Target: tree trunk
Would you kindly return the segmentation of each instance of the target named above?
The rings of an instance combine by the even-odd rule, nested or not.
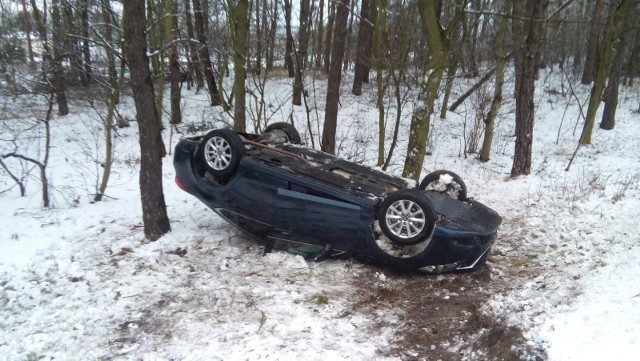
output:
[[[440,114],[440,119],[446,119],[447,113],[447,105],[449,101],[453,87],[459,65],[460,59],[462,54],[459,47],[454,47],[456,48],[451,49],[448,56],[447,75],[444,94],[441,107]],[[455,44],[458,43],[462,43],[461,38],[461,32],[455,32],[452,36],[451,43]]]
[[[124,39],[127,46],[126,55],[130,69],[131,86],[133,93],[136,110],[136,119],[139,127],[140,161],[140,187],[144,229],[145,236],[151,241],[155,241],[170,230],[170,225],[166,210],[166,206],[163,193],[162,158],[166,153],[161,135],[161,125],[155,111],[155,98],[147,54],[147,44],[145,36],[145,5],[144,1],[124,0],[123,7]]]
[[[531,167],[531,160],[535,106],[534,101],[535,78],[537,71],[543,22],[548,0],[529,0],[525,2],[513,1],[513,15],[512,32],[514,44],[520,44],[524,41],[523,45],[514,47],[516,86],[515,90],[516,98],[516,135],[514,157],[511,176],[529,175]],[[524,19],[519,21],[516,19]]]
[[[31,37],[31,32],[32,28],[31,23],[29,20],[26,27],[26,35],[28,54],[30,65],[34,65],[35,61],[32,42]],[[26,0],[21,0],[22,9],[25,14],[29,14],[27,7]]]
[[[266,21],[266,4],[264,4],[267,0],[256,0],[255,4],[256,4],[255,14],[256,20],[256,48],[255,59],[256,57],[255,71],[257,75],[261,75],[262,71],[262,48],[263,28]]]
[[[180,68],[178,60],[178,55],[177,44],[175,41],[175,35],[179,32],[178,25],[176,0],[165,0],[165,14],[167,14],[167,23],[165,27],[167,35],[169,68],[170,72],[170,95],[171,113],[170,124],[177,124],[181,123],[182,119],[180,104],[181,100],[180,83]]]
[[[345,52],[343,56],[343,70],[346,71],[349,69],[349,65],[351,62],[351,58],[352,54],[351,49],[352,44],[351,43],[353,23],[353,19],[356,11],[349,11],[350,14],[348,18],[348,24],[347,31],[345,35]],[[355,8],[355,0],[349,0],[348,5],[349,9]]]
[[[247,38],[249,29],[248,14],[248,0],[238,0],[235,7],[230,14],[232,23],[232,36],[234,67],[234,82],[233,89],[236,99],[234,107],[234,130],[238,132],[246,132],[246,116],[245,103],[246,99],[245,80],[246,76],[245,61],[247,50]]]
[[[109,1],[102,1],[102,18],[105,25],[104,40],[107,44],[105,51],[107,59],[107,71],[108,75],[109,83],[112,87],[116,86],[118,76],[115,63],[115,53],[114,48],[112,26],[114,22],[113,20],[112,11]]]
[[[60,13],[60,0],[54,0],[52,4],[52,42],[53,50],[52,67],[53,73],[52,78],[53,90],[56,96],[56,100],[58,109],[58,115],[64,116],[68,114],[69,110],[66,96],[64,74],[64,69],[62,64],[65,52],[63,48],[63,34],[62,23]]]
[[[200,47],[199,51],[200,59],[204,68],[204,73],[208,88],[212,106],[216,106],[221,105],[220,97],[216,82],[210,57],[209,49],[206,41],[206,37],[204,27],[205,25],[203,12],[201,4],[201,0],[193,0],[193,4],[196,35],[200,43]]]
[[[204,88],[204,81],[200,57],[199,42],[196,38],[195,33],[193,28],[192,15],[190,3],[190,0],[184,0],[185,14],[185,19],[190,50],[191,56],[188,60],[190,65],[190,67],[193,71],[192,75],[195,79],[197,88],[200,89]]]
[[[81,17],[80,11],[74,11],[74,7],[70,2],[66,1],[59,5],[62,19],[62,34],[63,40],[62,42],[63,56],[66,60],[68,64],[68,69],[65,78],[67,84],[70,85],[85,84],[86,82],[84,78],[82,51],[79,42],[80,33],[78,31],[75,21],[76,17]]]
[[[292,105],[302,105],[302,97],[303,89],[302,80],[305,67],[308,45],[308,34],[309,14],[310,0],[301,0],[300,17],[300,23],[298,43],[298,48],[295,55],[296,65],[295,77],[293,89]]]
[[[625,83],[628,87],[633,85],[633,80],[635,75],[640,73],[640,26],[635,31],[631,47],[632,48],[629,55],[629,59],[628,64],[625,71],[627,79]],[[640,112],[640,109],[637,111]]]
[[[593,14],[588,35],[585,63],[582,76],[582,84],[590,84],[594,78],[598,61],[597,54],[599,53],[598,48],[599,41],[603,20],[602,11],[604,7],[604,0],[596,0],[594,5]]]
[[[615,118],[618,102],[619,87],[623,74],[623,70],[625,62],[629,55],[634,33],[634,25],[636,22],[636,13],[632,10],[625,15],[624,28],[620,32],[620,39],[615,46],[615,58],[612,63],[607,86],[605,90],[603,99],[605,104],[602,119],[600,126],[601,129],[610,130],[615,128]]]
[[[347,30],[347,22],[349,13],[348,0],[334,0],[337,6],[336,12],[333,47],[329,72],[328,85],[325,112],[325,117],[321,147],[322,151],[335,155],[335,139],[337,124],[337,118],[342,67],[342,63],[345,47],[345,38]]]
[[[506,48],[507,44],[508,24],[509,19],[503,16],[500,21],[496,36],[496,51],[495,55],[496,67],[496,76],[494,88],[494,94],[489,113],[485,120],[485,128],[483,142],[479,158],[481,162],[486,162],[490,160],[490,155],[493,138],[495,120],[502,103],[503,86],[505,81],[505,70],[507,59]],[[502,8],[502,13],[506,14],[510,13],[511,4],[509,1],[505,1]]]
[[[82,12],[81,16],[82,20],[82,48],[84,67],[84,74],[85,86],[89,85],[92,80],[92,61],[90,49],[90,42],[91,40],[89,34],[89,0],[82,0]]]
[[[113,163],[113,138],[112,134],[113,122],[116,106],[119,100],[119,96],[124,79],[125,62],[121,62],[120,72],[117,81],[113,86],[109,100],[106,117],[104,122],[105,138],[105,158],[100,185],[93,200],[97,202],[102,200],[107,187],[111,172],[111,168]]]
[[[467,76],[476,78],[479,74],[477,59],[477,45],[478,31],[480,23],[480,2],[476,0],[473,6],[477,13],[472,16],[472,30],[470,38],[470,47],[468,57],[468,65],[467,69],[468,71]]]
[[[421,20],[421,29],[428,45],[429,51],[429,57],[426,65],[430,72],[425,80],[421,85],[421,98],[424,102],[415,111],[411,121],[407,152],[402,176],[418,181],[421,173],[425,155],[431,115],[438,90],[447,62],[449,47],[445,32],[441,31],[439,0],[418,1],[418,8]],[[459,8],[450,23],[448,29],[454,27],[462,18],[462,8]]]
[[[327,0],[329,5],[330,10],[328,14],[328,18],[327,31],[325,37],[325,41],[323,58],[324,62],[324,72],[328,74],[330,69],[331,54],[331,50],[333,42],[333,37],[334,23],[336,4],[336,0]],[[345,21],[345,29],[346,27],[346,19]]]
[[[274,58],[274,54],[275,44],[277,29],[277,22],[279,17],[278,14],[278,1],[273,1],[273,10],[270,24],[270,28],[268,36],[267,55],[267,59],[266,70],[273,70]]]
[[[369,83],[369,78],[372,38],[373,30],[371,6],[371,0],[362,0],[361,7],[360,22],[359,22],[357,51],[352,92],[355,95],[362,95],[362,83]]]
[[[619,35],[624,24],[625,16],[632,4],[636,0],[622,0],[613,12],[611,20],[608,27],[599,58],[599,62],[594,80],[584,126],[580,139],[580,144],[591,144],[591,137],[597,111],[602,100],[603,92],[605,86],[606,78],[609,72],[615,56],[614,51],[615,42]]]
[[[164,51],[165,45],[165,21],[167,14],[165,13],[164,2],[169,0],[148,0],[147,17],[147,27],[149,30],[147,33],[147,38],[149,50],[151,63],[152,79],[157,90],[155,94],[156,110],[158,120],[162,125],[164,90],[166,81],[165,70],[165,55]]]
[[[287,69],[289,78],[294,78],[295,74],[293,55],[294,42],[292,33],[291,24],[291,16],[292,18],[291,9],[291,0],[284,0],[285,20],[286,35],[285,54],[285,65]]]
[[[315,45],[315,68],[320,69],[322,65],[323,44],[324,16],[324,0],[319,0],[319,11],[318,20],[316,25],[316,29],[317,35]]]
[[[383,40],[386,35],[386,1],[382,0],[373,0],[374,4],[371,8],[371,14],[373,23],[372,46],[372,50],[376,74],[376,86],[377,94],[376,105],[378,109],[378,150],[377,165],[382,167],[384,163],[386,130],[385,123],[385,108],[384,104],[385,88],[383,84],[384,79],[383,71],[384,67],[383,46],[387,42]]]

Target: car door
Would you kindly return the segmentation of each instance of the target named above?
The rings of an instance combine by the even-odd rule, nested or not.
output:
[[[278,187],[276,191],[278,203],[272,231],[276,237],[298,242],[320,245],[333,244],[337,249],[340,243],[348,242],[359,238],[361,233],[368,229],[366,219],[363,215],[361,206],[350,200],[338,197],[315,187],[311,187],[295,181],[289,181],[287,187]]]

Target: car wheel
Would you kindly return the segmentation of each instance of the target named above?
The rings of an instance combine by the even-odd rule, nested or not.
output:
[[[198,157],[206,169],[215,176],[222,177],[233,175],[243,155],[245,150],[243,142],[239,135],[229,129],[218,129],[210,132],[205,135],[198,150]]]
[[[397,246],[412,246],[424,242],[430,238],[435,228],[436,218],[431,202],[423,193],[413,190],[400,190],[390,195],[382,202],[378,217],[379,225],[383,233],[391,242]]]
[[[445,170],[439,170],[431,173],[424,177],[418,188],[421,190],[433,191],[450,195],[453,199],[464,200],[467,198],[467,188],[461,177],[451,171]]]
[[[290,143],[295,144],[301,144],[301,138],[298,131],[292,124],[284,122],[278,122],[270,125],[265,128],[264,133],[270,132],[274,130],[279,130],[283,131],[286,135]]]

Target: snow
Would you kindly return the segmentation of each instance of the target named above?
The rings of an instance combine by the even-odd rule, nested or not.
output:
[[[403,309],[368,310],[355,307],[365,281],[384,287],[391,281],[387,271],[348,260],[330,260],[320,263],[307,262],[299,256],[280,252],[264,255],[260,245],[243,237],[205,206],[175,186],[171,155],[163,160],[163,184],[172,231],[154,243],[144,240],[138,186],[139,162],[136,125],[117,131],[114,169],[105,200],[94,204],[91,200],[101,169],[103,139],[97,112],[78,103],[72,103],[72,115],[52,119],[52,153],[48,170],[54,207],[42,210],[37,170],[31,170],[25,178],[28,194],[23,198],[7,173],[0,173],[0,359],[83,359],[282,360],[291,359],[330,360],[399,359],[389,351],[398,340],[395,333]],[[640,351],[640,261],[640,154],[636,88],[623,88],[614,131],[594,130],[593,145],[581,147],[570,171],[565,171],[582,127],[575,98],[544,90],[558,85],[561,77],[548,72],[537,85],[532,174],[510,179],[513,146],[513,103],[507,95],[498,120],[490,162],[480,163],[472,153],[465,158],[463,124],[475,113],[473,97],[445,120],[433,119],[431,141],[423,172],[447,168],[464,178],[469,195],[495,209],[505,218],[488,265],[493,282],[504,282],[504,291],[493,294],[481,310],[487,316],[522,329],[527,343],[550,360],[633,359]],[[377,123],[374,87],[367,88],[360,99],[349,95],[349,77],[345,78],[336,143],[341,156],[372,166],[376,165]],[[185,126],[178,130],[184,135],[201,133],[230,123],[229,116],[209,107],[206,95],[183,89]],[[11,139],[43,113],[34,100],[20,99],[0,119],[0,153],[13,149]],[[288,119],[290,80],[274,79],[269,82],[270,123]],[[410,113],[405,108],[399,143],[388,171],[400,176],[405,155]],[[313,121],[323,118],[325,81],[315,80],[311,99]],[[43,156],[35,138],[22,137],[18,149],[37,159]],[[310,144],[305,109],[293,108],[294,118],[303,138]],[[454,339],[447,343],[426,345],[427,350],[449,349],[458,352],[466,340]],[[171,150],[181,135],[169,127],[163,133],[165,143]],[[131,119],[135,119],[131,98],[123,98],[120,113]],[[583,104],[591,89],[580,86],[576,89]],[[455,89],[462,93],[472,80],[459,79]],[[28,169],[11,159],[5,160],[13,170]],[[483,360],[483,353],[471,352],[464,359]],[[387,124],[387,140],[390,144],[393,126]],[[314,122],[315,144],[319,144],[318,129]],[[418,358],[430,357],[407,349]]]

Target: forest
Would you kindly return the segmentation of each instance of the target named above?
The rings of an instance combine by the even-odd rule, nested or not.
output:
[[[159,1],[133,2],[44,0],[2,1],[2,45],[0,55],[6,96],[41,93],[59,117],[70,113],[74,101],[67,93],[79,93],[95,97],[105,106],[104,136],[110,140],[112,124],[121,123],[116,109],[122,89],[129,85],[136,100],[142,150],[143,169],[160,169],[159,159],[167,152],[158,135],[165,117],[172,126],[182,123],[181,87],[208,92],[211,104],[232,116],[233,129],[261,131],[272,118],[264,97],[265,82],[276,75],[292,78],[291,105],[305,107],[311,146],[329,153],[336,153],[336,129],[343,71],[353,71],[351,93],[361,96],[363,83],[375,83],[376,104],[379,114],[378,166],[386,169],[394,152],[406,152],[402,175],[418,181],[428,149],[430,124],[437,117],[444,120],[466,97],[487,82],[494,82],[494,92],[477,113],[475,122],[479,139],[471,141],[464,151],[477,152],[481,161],[489,161],[495,120],[504,96],[515,97],[516,138],[511,176],[527,175],[531,170],[531,150],[535,116],[534,91],[540,68],[557,68],[568,80],[592,85],[579,145],[589,145],[599,106],[605,102],[600,128],[613,129],[620,85],[631,85],[639,70],[640,44],[637,1],[529,1],[525,2],[468,0],[450,1],[300,1]],[[307,89],[310,76],[327,78],[326,101],[321,129],[313,129]],[[413,105],[407,149],[396,150],[401,110],[406,103]],[[42,184],[46,185],[45,164],[16,152],[2,154],[3,168],[13,179],[20,178],[3,161],[12,157],[33,163],[41,169]],[[476,83],[456,100],[451,97],[455,77],[475,79]],[[512,59],[515,71],[514,94],[503,94],[506,70]],[[100,201],[108,182],[111,150],[106,148],[105,171],[95,199]],[[152,218],[165,218],[147,233],[153,239],[168,229],[166,215],[158,214]],[[395,123],[385,109],[384,96],[396,97]],[[144,179],[145,189],[161,190],[157,179]],[[385,143],[385,127],[395,125],[391,144]],[[163,107],[164,88],[169,87],[169,109]],[[231,88],[222,80],[234,74]],[[417,89],[412,99],[406,95],[408,89]],[[442,104],[436,109],[436,99],[442,97]],[[43,206],[48,207],[47,196],[43,194]],[[247,106],[247,97],[257,105]]]
[[[7,327],[22,324],[0,341],[0,352],[25,359],[62,358],[86,336],[100,347],[82,349],[81,358],[207,358],[212,352],[221,359],[300,357],[311,352],[327,353],[333,359],[487,359],[565,359],[576,351],[554,347],[562,311],[576,295],[587,295],[579,310],[595,311],[589,291],[600,286],[617,256],[625,266],[639,250],[636,223],[640,177],[636,143],[640,104],[640,0],[300,0],[0,0],[0,200],[5,205],[0,245],[9,250],[0,261],[0,303]],[[323,270],[291,255],[268,255],[255,262],[256,272],[247,263],[261,252],[174,189],[171,158],[177,139],[223,127],[258,134],[273,122],[294,123],[306,146],[416,181],[435,168],[447,167],[467,177],[478,198],[494,207],[505,219],[489,267],[466,278],[444,275],[424,280],[354,264],[331,263]],[[638,319],[637,292],[624,275],[614,291],[630,289],[622,307],[630,322]],[[453,298],[458,306],[442,306],[444,316],[405,321],[426,311],[420,303]],[[58,305],[68,316],[90,301],[113,309],[107,312],[96,306],[62,324],[74,331],[54,329],[61,316],[52,311]],[[178,339],[194,339],[201,330],[215,333],[217,340],[189,350]],[[47,302],[50,313],[40,321],[26,317]],[[628,324],[622,341],[639,336],[639,328]],[[409,328],[413,323],[425,330],[448,329],[415,336]],[[224,271],[228,280],[205,281],[193,275],[215,276]],[[312,326],[297,327],[296,311],[306,316]],[[587,347],[594,339],[578,339],[594,360],[600,354]],[[306,339],[313,340],[290,349],[278,344]],[[631,340],[619,357],[639,351]],[[332,349],[321,334],[343,340]],[[427,300],[415,295],[420,287],[431,290]],[[159,345],[168,338],[178,347],[172,351]],[[460,329],[441,325],[442,320],[460,322]],[[244,339],[238,351],[218,351],[237,343]],[[105,329],[90,331],[87,324],[95,321]],[[100,288],[110,301],[93,299]],[[15,338],[27,338],[34,346],[14,342]],[[277,297],[292,298],[278,308]],[[393,310],[393,305],[406,305],[405,313]],[[191,297],[174,290],[181,287],[191,291]],[[261,338],[266,334],[279,342],[271,344]],[[388,310],[392,316],[380,316],[378,309]],[[274,267],[294,276],[281,277]],[[49,235],[30,233],[49,228]],[[367,330],[354,337],[352,328]]]

